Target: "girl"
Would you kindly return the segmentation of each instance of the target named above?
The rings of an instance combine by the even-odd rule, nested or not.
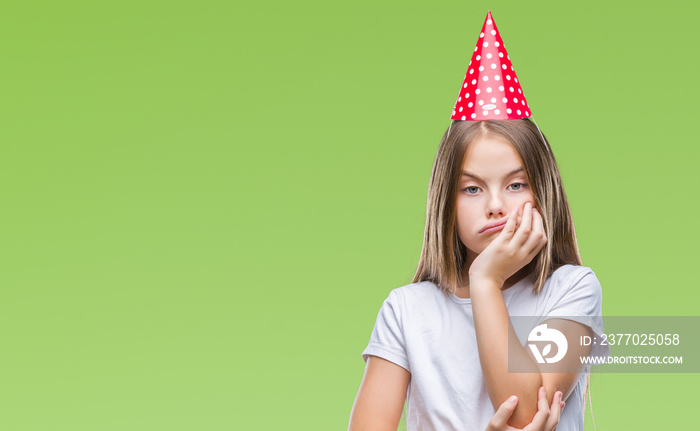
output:
[[[607,346],[577,346],[580,337],[604,333],[600,322],[602,297],[600,285],[591,269],[581,266],[571,213],[554,156],[544,135],[529,118],[530,111],[489,12],[451,119],[455,120],[442,138],[433,167],[429,188],[423,248],[413,284],[393,290],[381,308],[368,345],[362,356],[368,364],[351,415],[350,430],[396,429],[406,400],[408,430],[465,430],[506,429],[503,406],[512,394],[519,400],[507,423],[514,427],[530,429],[553,429],[556,419],[545,425],[535,413],[551,404],[552,417],[556,417],[559,431],[583,430],[583,401],[588,378],[579,358],[592,354],[605,355]],[[524,347],[529,331],[515,325],[514,316],[527,316],[545,331],[559,331],[565,338],[562,360],[550,364],[541,357],[548,354]],[[558,417],[559,397],[567,400],[567,407]],[[519,371],[509,373],[509,365]]]
[[[601,316],[602,293],[593,271],[580,265],[572,218],[556,164],[548,143],[529,119],[500,121],[456,121],[446,133],[438,149],[429,186],[427,217],[423,248],[413,284],[392,291],[380,310],[369,344],[362,357],[368,362],[351,418],[351,429],[363,422],[390,426],[356,429],[396,429],[408,390],[407,427],[411,429],[485,430],[495,410],[513,394],[520,400],[508,423],[519,428],[529,424],[536,412],[538,388],[544,385],[549,403],[558,403],[554,393],[560,390],[569,407],[560,415],[559,431],[583,429],[583,396],[587,375],[571,371],[571,360],[543,368],[520,343],[508,316],[541,316],[544,323],[566,335],[571,359],[590,354],[588,348],[574,344],[583,335],[592,336],[589,317]],[[508,373],[508,357],[533,368],[526,373]],[[566,320],[550,318],[566,315]],[[603,328],[592,328],[600,334]]]

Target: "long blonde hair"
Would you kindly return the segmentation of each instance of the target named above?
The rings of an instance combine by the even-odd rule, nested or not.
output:
[[[540,292],[546,280],[554,270],[566,264],[581,265],[572,216],[556,161],[547,140],[534,123],[528,119],[517,120],[457,121],[453,122],[443,136],[433,165],[427,199],[426,220],[422,250],[413,282],[431,281],[443,290],[452,292],[465,284],[463,269],[466,262],[466,248],[459,239],[456,220],[456,202],[459,182],[465,157],[469,147],[476,139],[487,136],[501,137],[510,143],[520,157],[538,208],[543,217],[544,227],[549,242],[526,267],[526,273],[536,275],[533,289],[536,294]]]

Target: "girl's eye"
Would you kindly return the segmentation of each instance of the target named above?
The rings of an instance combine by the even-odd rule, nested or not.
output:
[[[520,183],[515,183],[508,186],[508,188],[512,191],[517,191],[521,190],[526,187],[526,184]]]
[[[463,190],[468,194],[477,194],[480,190],[480,188],[476,186],[470,186],[468,187],[467,187]]]

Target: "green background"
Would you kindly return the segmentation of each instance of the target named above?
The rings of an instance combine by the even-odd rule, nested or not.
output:
[[[0,20],[0,156],[2,280],[0,307],[0,428],[4,430],[344,430],[364,366],[361,357],[380,305],[391,289],[409,283],[420,253],[429,172],[487,10],[491,8],[535,117],[555,149],[573,210],[584,263],[595,270],[604,288],[604,312],[609,315],[697,315],[698,285],[691,271],[699,259],[697,105],[700,94],[696,2],[669,2],[380,1],[330,2],[140,1],[6,2]],[[599,429],[678,429],[695,423],[698,374],[600,374],[592,378],[594,415]]]

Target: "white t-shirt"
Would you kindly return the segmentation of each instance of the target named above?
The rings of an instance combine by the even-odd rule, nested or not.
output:
[[[394,289],[381,307],[368,345],[362,355],[365,362],[370,355],[380,357],[401,366],[412,373],[407,394],[407,430],[466,430],[483,431],[495,412],[488,395],[478,355],[471,300],[443,292],[432,282],[422,282]],[[588,326],[598,335],[603,334],[602,319],[591,317],[602,316],[602,291],[596,276],[590,268],[570,265],[565,265],[554,272],[546,282],[539,296],[532,292],[532,278],[525,278],[502,292],[510,316],[541,316],[540,323],[550,316],[555,317],[567,316]],[[582,398],[587,374],[582,373],[566,403],[557,431],[583,430]],[[597,345],[590,355],[608,355],[609,347]],[[528,335],[518,334],[523,346]]]

